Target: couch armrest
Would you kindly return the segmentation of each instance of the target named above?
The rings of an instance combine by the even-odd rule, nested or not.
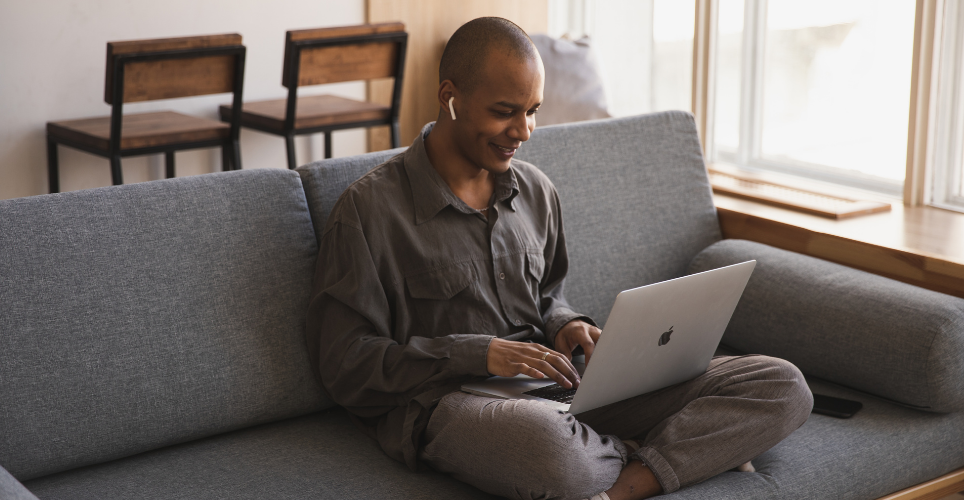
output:
[[[723,343],[744,352],[759,353],[787,359],[795,364],[805,373],[923,410],[941,412],[964,410],[964,300],[818,259],[756,243],[739,240],[724,240],[705,249],[693,259],[688,270],[693,273],[754,259],[759,261],[723,337]]]
[[[0,499],[9,500],[38,500],[38,498],[34,495],[22,484],[16,479],[4,468],[0,466]]]

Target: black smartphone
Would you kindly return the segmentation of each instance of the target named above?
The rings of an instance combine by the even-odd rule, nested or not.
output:
[[[850,418],[863,407],[862,403],[855,401],[828,396],[823,395],[813,394],[814,400],[814,404],[812,412],[839,418]]]

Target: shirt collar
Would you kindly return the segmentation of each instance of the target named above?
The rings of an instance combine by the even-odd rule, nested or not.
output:
[[[476,214],[477,212],[454,194],[432,165],[427,155],[424,142],[436,122],[430,122],[424,127],[404,154],[404,163],[411,187],[417,225],[430,220],[444,208],[450,206],[464,214]],[[496,175],[494,191],[495,201],[504,203],[514,211],[513,201],[519,190],[515,168],[510,161],[510,168],[504,173]]]

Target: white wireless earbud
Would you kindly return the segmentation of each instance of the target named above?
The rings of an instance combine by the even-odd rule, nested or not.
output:
[[[454,111],[453,104],[454,96],[451,96],[448,102],[449,108],[453,122],[454,121],[456,120],[456,116]]]

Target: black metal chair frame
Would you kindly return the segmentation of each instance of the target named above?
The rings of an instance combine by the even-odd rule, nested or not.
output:
[[[217,147],[222,147],[222,169],[227,170],[241,170],[239,141],[240,125],[240,116],[235,116],[230,122],[230,131],[227,138],[157,146],[135,148],[124,150],[120,148],[123,115],[124,75],[125,64],[144,61],[226,55],[233,55],[235,59],[235,70],[233,82],[233,106],[240,107],[242,102],[243,85],[246,50],[244,46],[219,47],[161,51],[147,53],[119,54],[113,56],[113,77],[109,143],[107,152],[73,140],[61,138],[55,139],[47,133],[48,172],[50,193],[59,193],[59,173],[58,144],[110,159],[112,182],[115,185],[123,184],[121,161],[122,157],[165,153],[166,178],[174,178],[174,152],[182,150]]]
[[[284,75],[283,81],[289,82],[284,128],[281,132],[261,124],[248,123],[245,127],[284,137],[286,141],[287,156],[289,169],[296,169],[294,139],[295,135],[304,135],[325,132],[325,158],[331,158],[332,154],[331,133],[336,130],[359,128],[383,125],[390,125],[391,140],[393,148],[399,147],[399,111],[408,35],[405,31],[379,34],[335,38],[318,40],[288,41],[286,49],[288,60],[286,66],[288,74]],[[370,120],[334,125],[328,125],[295,130],[298,81],[300,70],[301,51],[306,49],[365,43],[383,43],[396,42],[398,46],[390,116],[389,120]],[[241,114],[236,111],[241,109],[237,103],[232,106],[232,120],[236,120]]]

